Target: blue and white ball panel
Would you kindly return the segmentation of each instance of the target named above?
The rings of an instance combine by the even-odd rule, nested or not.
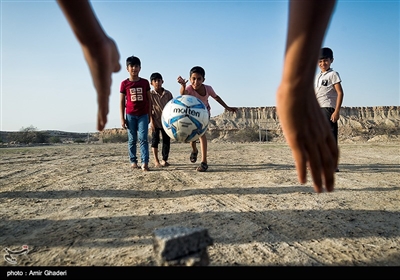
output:
[[[162,115],[162,124],[167,134],[173,139],[180,142],[188,142],[196,140],[206,132],[209,121],[209,113],[204,103],[194,96],[187,95],[183,95],[169,101],[164,108]]]

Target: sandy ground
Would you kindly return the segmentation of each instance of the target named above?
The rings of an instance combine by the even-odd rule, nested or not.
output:
[[[215,244],[208,247],[210,266],[396,266],[400,264],[400,142],[380,143],[341,143],[340,171],[336,176],[336,190],[332,193],[315,194],[310,183],[299,185],[290,151],[285,143],[209,143],[209,169],[206,173],[195,172],[195,166],[189,160],[190,144],[172,143],[170,157],[171,167],[154,168],[151,161],[151,171],[131,170],[127,155],[127,144],[76,144],[34,147],[0,148],[1,161],[0,180],[0,245],[2,249],[21,250],[23,245],[28,245],[29,253],[15,256],[17,266],[155,266],[153,251],[152,233],[155,229],[169,226],[206,227]],[[14,266],[2,258],[0,266]]]

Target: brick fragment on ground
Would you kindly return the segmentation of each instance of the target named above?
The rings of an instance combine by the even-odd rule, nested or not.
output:
[[[189,228],[177,226],[172,226],[154,230],[153,235],[153,247],[156,263],[160,266],[205,266],[209,264],[209,258],[207,250],[208,246],[213,245],[213,240],[209,235],[207,229],[201,228]]]

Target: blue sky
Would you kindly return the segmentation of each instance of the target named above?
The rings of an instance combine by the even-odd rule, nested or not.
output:
[[[179,85],[176,80],[179,75],[188,78],[190,68],[196,65],[204,66],[206,73],[206,81],[228,105],[238,107],[253,107],[276,106],[275,93],[281,77],[288,16],[288,1],[91,1],[92,6],[106,33],[116,41],[120,52],[122,69],[113,75],[112,93],[110,99],[109,121],[106,128],[119,128],[119,83],[128,76],[125,66],[125,58],[132,55],[138,56],[142,62],[141,77],[149,79],[152,72],[159,72],[163,75],[165,88],[171,91],[175,98],[179,93]],[[55,1],[11,1],[1,0],[1,105],[0,131],[17,131],[24,127],[34,126],[39,130],[58,130],[76,132],[95,132],[97,107],[95,91],[79,45],[60,9]],[[338,0],[323,46],[333,48],[335,59],[331,67],[340,73],[345,96],[342,106],[349,107],[372,106],[400,106],[399,20],[400,8],[399,1],[362,1]],[[210,98],[212,116],[221,114],[224,108]]]

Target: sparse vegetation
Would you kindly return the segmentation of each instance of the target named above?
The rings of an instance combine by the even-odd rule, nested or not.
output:
[[[49,138],[47,134],[44,132],[38,131],[37,128],[31,125],[31,126],[24,128],[24,127],[20,129],[20,131],[16,133],[11,135],[9,141],[23,144],[42,143],[47,143]]]
[[[105,143],[123,143],[128,141],[128,135],[126,134],[110,134],[112,135],[103,136],[102,140],[104,144]]]

